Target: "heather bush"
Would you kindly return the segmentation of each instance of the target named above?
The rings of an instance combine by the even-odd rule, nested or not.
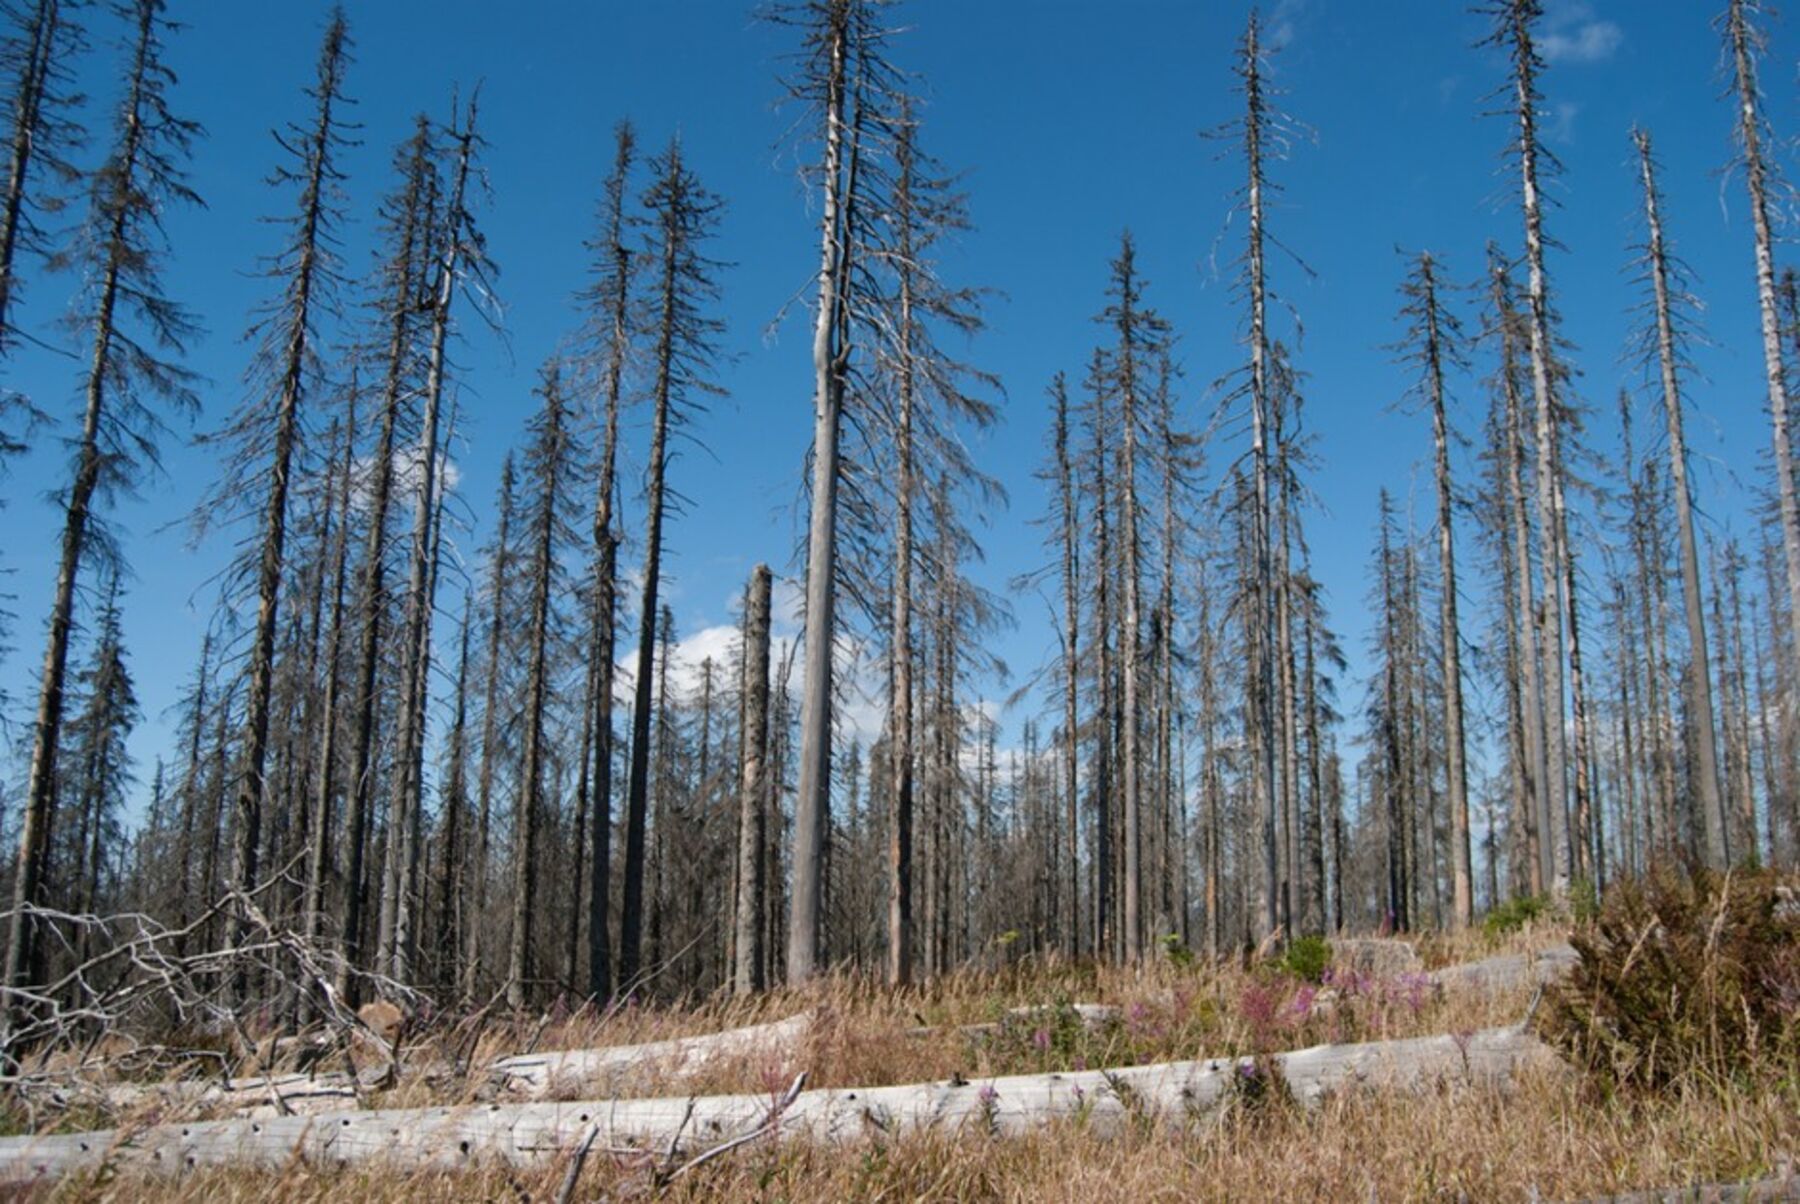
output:
[[[1660,871],[1642,882],[1623,883],[1607,893],[1593,916],[1571,935],[1580,960],[1567,981],[1549,989],[1538,1022],[1540,1034],[1605,1090],[1653,1090],[1679,1085],[1727,1085],[1755,1079],[1793,1080],[1800,1041],[1800,921],[1778,876],[1768,871],[1742,870],[1728,873]]]

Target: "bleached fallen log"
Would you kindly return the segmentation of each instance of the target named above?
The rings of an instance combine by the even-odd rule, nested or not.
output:
[[[161,1082],[97,1082],[78,1080],[47,1085],[40,1095],[51,1103],[64,1107],[86,1102],[120,1114],[151,1108],[171,1108],[252,1118],[333,1111],[356,1106],[369,1083],[339,1071],[315,1074],[297,1073],[236,1078],[224,1081],[176,1080]]]
[[[1433,984],[1444,989],[1479,989],[1498,990],[1547,984],[1565,977],[1579,961],[1579,955],[1570,944],[1558,944],[1531,953],[1503,955],[1442,968],[1428,975]]]
[[[627,1079],[653,1073],[660,1078],[688,1077],[720,1062],[798,1047],[812,1031],[813,1013],[803,1012],[783,1020],[729,1030],[719,1033],[632,1045],[513,1056],[492,1063],[488,1071],[504,1092],[533,1098],[614,1088]]]
[[[178,1173],[201,1167],[277,1170],[300,1160],[322,1170],[372,1163],[393,1169],[453,1168],[485,1162],[539,1167],[576,1148],[597,1127],[603,1145],[651,1150],[662,1156],[710,1147],[765,1125],[780,1136],[828,1143],[969,1125],[997,1135],[1023,1134],[1055,1121],[1078,1121],[1108,1133],[1135,1117],[1178,1129],[1247,1094],[1259,1075],[1278,1074],[1294,1098],[1310,1106],[1332,1092],[1364,1086],[1413,1091],[1468,1084],[1503,1085],[1525,1069],[1559,1065],[1549,1048],[1518,1027],[1471,1034],[1313,1048],[1277,1055],[1262,1067],[1250,1059],[1214,1059],[1094,1071],[801,1092],[772,1121],[768,1094],[581,1102],[541,1102],[386,1110],[158,1126],[133,1133],[118,1131],[0,1139],[0,1186],[19,1187],[108,1166],[122,1173]]]

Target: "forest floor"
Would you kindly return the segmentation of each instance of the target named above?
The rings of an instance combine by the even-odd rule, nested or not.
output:
[[[749,1200],[1577,1200],[1696,1185],[1780,1179],[1800,1146],[1800,1085],[1788,1080],[1692,1087],[1651,1096],[1604,1093],[1555,1063],[1527,1066],[1503,1083],[1445,1081],[1421,1091],[1335,1091],[1311,1106],[1280,1093],[1232,1095],[1224,1106],[1171,1126],[1148,1117],[1103,1129],[1078,1116],[1053,1118],[1016,1136],[971,1123],[825,1144],[805,1139],[757,1139],[693,1165],[696,1150],[600,1143],[577,1164],[572,1150],[554,1149],[533,1164],[419,1171],[369,1163],[332,1170],[295,1157],[272,1169],[195,1169],[177,1177],[101,1168],[33,1189],[33,1199],[303,1201],[690,1199]],[[1503,937],[1429,938],[1413,943],[1416,960],[1297,973],[1277,963],[1247,968],[1165,960],[1132,968],[1033,962],[963,972],[902,992],[848,976],[762,996],[491,1021],[460,1036],[446,1026],[405,1040],[398,1077],[358,1100],[362,1108],[487,1107],[503,1096],[488,1068],[508,1054],[625,1046],[714,1033],[806,1014],[811,1020],[801,1038],[694,1062],[652,1057],[612,1075],[604,1086],[552,1082],[537,1098],[693,1097],[738,1092],[777,1101],[802,1071],[808,1090],[936,1082],[980,1084],[997,1076],[1053,1074],[1443,1034],[1464,1035],[1526,1021],[1539,991],[1532,976],[1473,983],[1433,974],[1437,968],[1560,945],[1566,931],[1533,926]],[[208,1106],[148,1102],[126,1108],[6,1116],[10,1133],[45,1133],[110,1125],[122,1132],[206,1118]]]

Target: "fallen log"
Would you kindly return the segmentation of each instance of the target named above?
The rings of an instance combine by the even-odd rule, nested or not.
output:
[[[1428,975],[1432,984],[1442,989],[1485,989],[1491,991],[1548,984],[1566,976],[1578,962],[1579,956],[1571,945],[1559,944],[1528,953],[1501,955],[1473,962],[1450,965]]]
[[[374,1082],[337,1071],[317,1074],[297,1073],[246,1077],[220,1081],[178,1079],[162,1082],[95,1082],[79,1079],[36,1086],[27,1092],[61,1109],[84,1103],[116,1113],[128,1113],[148,1108],[174,1108],[252,1118],[333,1111],[355,1106]]]
[[[791,1048],[803,1042],[813,1028],[813,1013],[803,1012],[783,1020],[729,1030],[719,1033],[632,1045],[509,1056],[492,1063],[487,1070],[502,1092],[532,1098],[588,1092],[595,1088],[612,1091],[631,1078],[652,1073],[661,1078],[690,1076],[720,1062]]]
[[[1312,1105],[1333,1092],[1364,1086],[1419,1092],[1463,1084],[1505,1085],[1521,1070],[1560,1065],[1548,1047],[1517,1027],[1475,1033],[1300,1050],[1264,1059],[1214,1059],[1083,1072],[800,1092],[774,1115],[769,1094],[576,1102],[541,1102],[365,1111],[158,1126],[143,1129],[0,1139],[0,1186],[23,1187],[105,1167],[121,1173],[177,1174],[203,1166],[274,1171],[301,1161],[323,1170],[374,1163],[395,1169],[452,1168],[483,1163],[541,1166],[579,1147],[596,1128],[605,1147],[642,1149],[649,1157],[707,1148],[766,1126],[773,1135],[828,1143],[974,1125],[993,1135],[1022,1134],[1056,1121],[1076,1121],[1108,1133],[1136,1119],[1178,1129],[1237,1100],[1263,1096],[1271,1075],[1301,1104]]]

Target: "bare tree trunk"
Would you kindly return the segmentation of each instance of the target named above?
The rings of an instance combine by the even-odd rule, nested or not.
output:
[[[473,1000],[481,986],[483,943],[482,926],[486,918],[487,888],[489,869],[494,773],[500,757],[498,716],[503,635],[507,622],[507,583],[510,570],[509,536],[514,502],[514,467],[510,453],[502,462],[496,537],[490,570],[490,593],[487,609],[488,631],[481,739],[481,767],[478,775],[476,828],[471,860],[469,922],[465,935],[463,997]]]
[[[1276,789],[1273,643],[1276,625],[1274,579],[1271,559],[1272,525],[1269,437],[1271,422],[1270,368],[1266,313],[1263,142],[1268,115],[1262,90],[1259,27],[1254,14],[1246,34],[1240,67],[1247,103],[1243,127],[1247,168],[1248,249],[1253,470],[1254,474],[1254,579],[1251,594],[1261,637],[1254,642],[1250,722],[1257,735],[1252,773],[1255,799],[1260,818],[1263,870],[1259,904],[1264,933],[1274,933],[1280,923],[1276,828]]]
[[[1669,262],[1659,214],[1660,196],[1655,177],[1650,136],[1640,129],[1633,134],[1638,152],[1648,234],[1646,265],[1653,289],[1658,357],[1665,415],[1671,488],[1674,495],[1680,551],[1684,608],[1691,654],[1683,683],[1695,741],[1693,780],[1705,830],[1707,862],[1715,867],[1724,865],[1724,812],[1720,783],[1711,682],[1704,653],[1707,643],[1699,573],[1698,542],[1693,521],[1683,425],[1683,407],[1669,285]]]
[[[912,675],[913,671],[912,624],[914,456],[914,413],[917,384],[913,354],[913,254],[911,221],[901,221],[897,262],[897,402],[899,409],[895,441],[895,519],[890,652],[888,743],[891,794],[888,855],[887,976],[890,985],[903,985],[912,977],[914,752]],[[909,212],[912,165],[910,134],[903,133],[899,145],[902,157],[898,184],[903,193],[899,208]]]
[[[10,313],[16,282],[14,267],[22,237],[29,226],[25,210],[29,176],[44,152],[40,144],[46,129],[45,104],[54,98],[48,95],[59,39],[68,35],[69,25],[62,11],[62,0],[34,0],[29,17],[24,18],[28,32],[24,52],[11,92],[12,109],[4,192],[0,194],[0,352],[6,347],[12,328]]]
[[[1449,457],[1449,435],[1443,374],[1445,325],[1438,301],[1435,263],[1428,252],[1420,257],[1417,276],[1425,339],[1423,349],[1427,391],[1432,414],[1440,578],[1440,654],[1444,708],[1445,769],[1452,830],[1453,921],[1457,926],[1467,926],[1473,919],[1473,890],[1458,617],[1454,543],[1454,509]]]
[[[532,930],[535,917],[535,888],[538,875],[537,846],[544,763],[548,755],[545,711],[550,693],[552,600],[559,524],[570,438],[558,362],[552,361],[545,369],[540,392],[544,404],[534,432],[529,478],[533,490],[529,602],[527,610],[527,654],[522,781],[516,797],[511,908],[512,928],[506,984],[507,1003],[516,1009],[525,1006],[532,967]]]
[[[824,85],[824,155],[821,171],[821,255],[812,357],[815,390],[811,498],[806,568],[804,648],[799,777],[792,840],[792,885],[786,957],[788,983],[799,986],[817,973],[823,959],[823,867],[829,823],[833,669],[839,466],[839,431],[849,350],[848,285],[850,209],[855,197],[846,116],[852,14],[850,0],[832,0],[828,15],[829,65]]]
[[[1560,470],[1558,402],[1555,395],[1554,339],[1546,270],[1536,122],[1538,98],[1535,79],[1540,62],[1532,41],[1531,23],[1537,17],[1532,4],[1512,0],[1501,19],[1504,29],[1498,37],[1511,56],[1519,170],[1528,273],[1529,360],[1535,406],[1536,498],[1542,591],[1537,629],[1543,676],[1545,756],[1545,807],[1549,822],[1539,824],[1546,859],[1544,877],[1559,896],[1567,891],[1571,874],[1572,839],[1564,715],[1564,680],[1565,618],[1574,601],[1563,589],[1561,522],[1556,475]]]
[[[769,733],[770,614],[771,573],[766,565],[759,564],[753,571],[746,600],[742,697],[743,701],[742,758],[739,777],[740,810],[737,873],[738,891],[735,903],[735,961],[732,989],[741,995],[763,990],[766,960],[761,920],[766,908],[766,814],[770,799],[767,770]]]
[[[1063,948],[1067,957],[1078,957],[1081,947],[1080,867],[1079,860],[1079,664],[1080,603],[1079,590],[1078,488],[1069,443],[1067,389],[1060,372],[1051,387],[1055,408],[1054,450],[1056,458],[1061,521],[1063,616],[1063,718],[1064,738],[1063,777],[1064,799],[1064,881],[1061,914]]]
[[[320,243],[327,217],[327,191],[333,179],[334,106],[338,99],[344,60],[346,29],[341,11],[333,16],[321,54],[315,94],[319,106],[310,137],[300,153],[304,171],[297,232],[292,247],[295,260],[281,319],[284,325],[267,498],[261,525],[262,538],[257,570],[258,609],[251,650],[244,737],[243,772],[237,788],[233,883],[247,892],[257,880],[275,657],[275,636],[284,569],[290,475],[298,441],[315,301],[324,267]]]
[[[415,291],[429,241],[431,148],[428,125],[422,117],[405,152],[403,189],[397,198],[395,248],[387,270],[390,295],[385,319],[388,329],[379,432],[373,458],[374,479],[370,484],[365,548],[359,572],[357,612],[361,636],[356,671],[357,690],[345,831],[346,855],[340,935],[346,955],[338,989],[349,996],[355,986],[347,972],[363,948],[365,863],[374,789],[373,743],[386,586],[387,525],[393,490],[396,425],[409,383],[408,366],[417,302]]]
[[[341,517],[332,557],[328,631],[324,653],[325,675],[320,705],[321,717],[306,886],[303,897],[303,934],[310,944],[317,942],[323,930],[324,896],[333,861],[333,806],[336,789],[337,737],[346,587],[351,521],[351,504],[356,448],[356,385],[353,378],[350,388],[349,412],[346,420],[342,463],[337,466],[338,507]]]
[[[405,618],[397,753],[388,821],[388,853],[379,920],[379,958],[387,972],[403,982],[410,979],[413,934],[410,930],[412,904],[406,886],[415,869],[422,816],[424,735],[433,601],[430,595],[433,521],[438,509],[439,427],[444,389],[446,345],[462,253],[464,199],[476,135],[472,107],[463,129],[453,132],[457,151],[431,305],[431,330],[423,398],[423,422],[419,439],[418,480],[414,509]],[[401,934],[403,915],[408,931]]]
[[[588,686],[594,720],[591,747],[582,753],[592,763],[593,787],[590,878],[588,898],[589,996],[601,1000],[609,994],[612,981],[612,954],[608,910],[610,898],[613,760],[613,711],[617,538],[614,521],[616,462],[624,366],[629,352],[632,257],[623,242],[625,195],[636,143],[630,124],[621,124],[616,131],[614,168],[605,185],[603,229],[599,244],[603,282],[595,294],[607,325],[603,383],[605,423],[596,489]]]
[[[17,855],[12,914],[9,921],[4,986],[19,986],[36,958],[36,930],[26,917],[27,908],[41,903],[48,866],[55,813],[55,777],[64,712],[67,661],[73,625],[75,595],[88,546],[89,526],[106,459],[101,440],[113,383],[118,304],[129,258],[132,210],[124,194],[140,187],[146,70],[150,71],[155,10],[140,4],[129,90],[122,109],[129,115],[114,165],[103,272],[97,286],[91,350],[85,377],[85,403],[73,477],[68,491],[35,719]]]
[[[1797,495],[1788,423],[1789,415],[1788,382],[1776,305],[1773,249],[1767,195],[1769,173],[1762,146],[1764,128],[1754,62],[1759,33],[1751,28],[1745,0],[1730,0],[1727,17],[1727,35],[1733,60],[1735,88],[1739,107],[1737,133],[1743,160],[1754,231],[1756,276],[1767,389],[1774,447],[1779,518],[1785,555],[1791,638],[1800,656],[1800,499]],[[1709,844],[1708,857],[1711,862],[1720,851]]]

